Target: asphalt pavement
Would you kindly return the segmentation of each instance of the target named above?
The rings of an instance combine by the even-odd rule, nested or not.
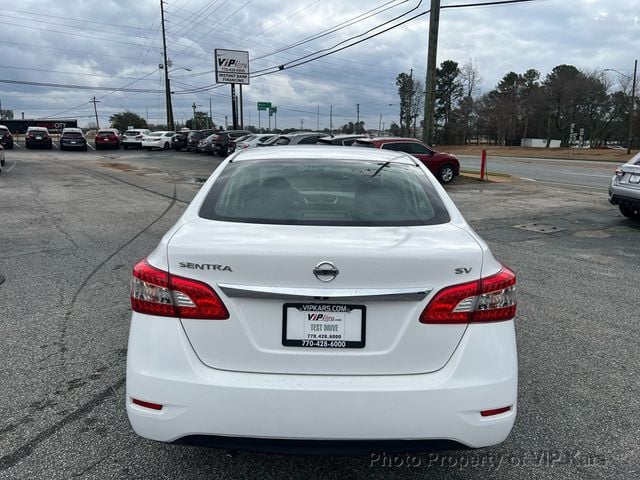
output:
[[[516,320],[520,377],[518,414],[514,430],[504,444],[480,450],[352,457],[303,457],[240,452],[232,457],[219,450],[161,444],[136,437],[128,424],[124,404],[125,364],[130,313],[129,286],[131,266],[153,249],[162,235],[176,221],[205,178],[220,164],[220,158],[187,153],[122,151],[78,152],[15,150],[7,153],[7,164],[0,177],[0,275],[6,278],[0,286],[0,350],[3,356],[2,385],[0,392],[0,478],[128,478],[202,479],[207,478],[372,478],[627,479],[640,477],[640,392],[637,370],[640,337],[637,315],[637,270],[640,263],[640,225],[624,218],[606,199],[606,185],[591,188],[518,180],[494,184],[459,178],[446,188],[474,229],[487,241],[496,257],[518,273],[519,314]]]

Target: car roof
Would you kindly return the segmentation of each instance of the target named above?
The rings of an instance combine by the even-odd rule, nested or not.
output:
[[[411,165],[417,165],[418,161],[410,155],[403,152],[392,151],[379,149],[359,148],[347,148],[340,146],[324,146],[307,145],[303,146],[294,146],[247,149],[234,154],[230,161],[262,160],[285,160],[289,159],[304,160],[316,160],[324,158],[347,160],[377,161],[397,163]]]
[[[45,127],[37,126],[30,126],[26,129],[29,130],[49,130]]]
[[[406,141],[415,142],[420,142],[420,140],[415,138],[407,137],[375,137],[373,138],[366,138],[360,139],[364,141],[377,142],[385,141],[383,142],[408,142]]]

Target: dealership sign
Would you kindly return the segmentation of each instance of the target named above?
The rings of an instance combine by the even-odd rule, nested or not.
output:
[[[244,51],[220,49],[215,49],[214,54],[216,83],[245,84],[249,85],[249,56],[248,51]]]

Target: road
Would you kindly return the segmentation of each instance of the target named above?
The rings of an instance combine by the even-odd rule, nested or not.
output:
[[[519,313],[516,320],[520,377],[518,415],[513,432],[504,444],[473,451],[427,453],[409,457],[312,457],[269,455],[241,452],[233,459],[218,450],[160,444],[137,437],[130,428],[124,406],[125,363],[130,310],[128,285],[132,265],[152,250],[166,230],[177,220],[205,177],[220,163],[220,158],[168,152],[41,152],[21,150],[9,153],[6,169],[0,175],[0,275],[6,277],[0,288],[0,350],[3,356],[2,385],[0,392],[0,478],[114,478],[161,478],[184,479],[223,478],[424,478],[445,479],[470,478],[525,479],[552,478],[589,479],[636,479],[640,470],[640,411],[637,363],[640,335],[634,291],[640,256],[640,226],[622,217],[600,190],[518,181],[489,184],[460,179],[446,188],[474,229],[489,242],[495,256],[518,272]],[[551,224],[557,233],[549,234],[516,227],[525,224]]]
[[[488,172],[503,173],[519,177],[531,181],[542,182],[560,185],[573,185],[607,189],[618,164],[610,162],[549,159],[523,158],[513,157],[488,157],[487,163]],[[459,155],[458,157],[461,162],[461,168],[471,171],[479,171],[481,162],[479,157],[475,156]]]

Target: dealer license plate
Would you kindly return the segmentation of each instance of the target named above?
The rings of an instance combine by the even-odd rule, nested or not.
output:
[[[293,303],[288,303],[283,305],[283,321],[282,342],[283,346],[290,346],[316,348],[363,348],[365,344],[366,307],[362,305],[311,304]]]

